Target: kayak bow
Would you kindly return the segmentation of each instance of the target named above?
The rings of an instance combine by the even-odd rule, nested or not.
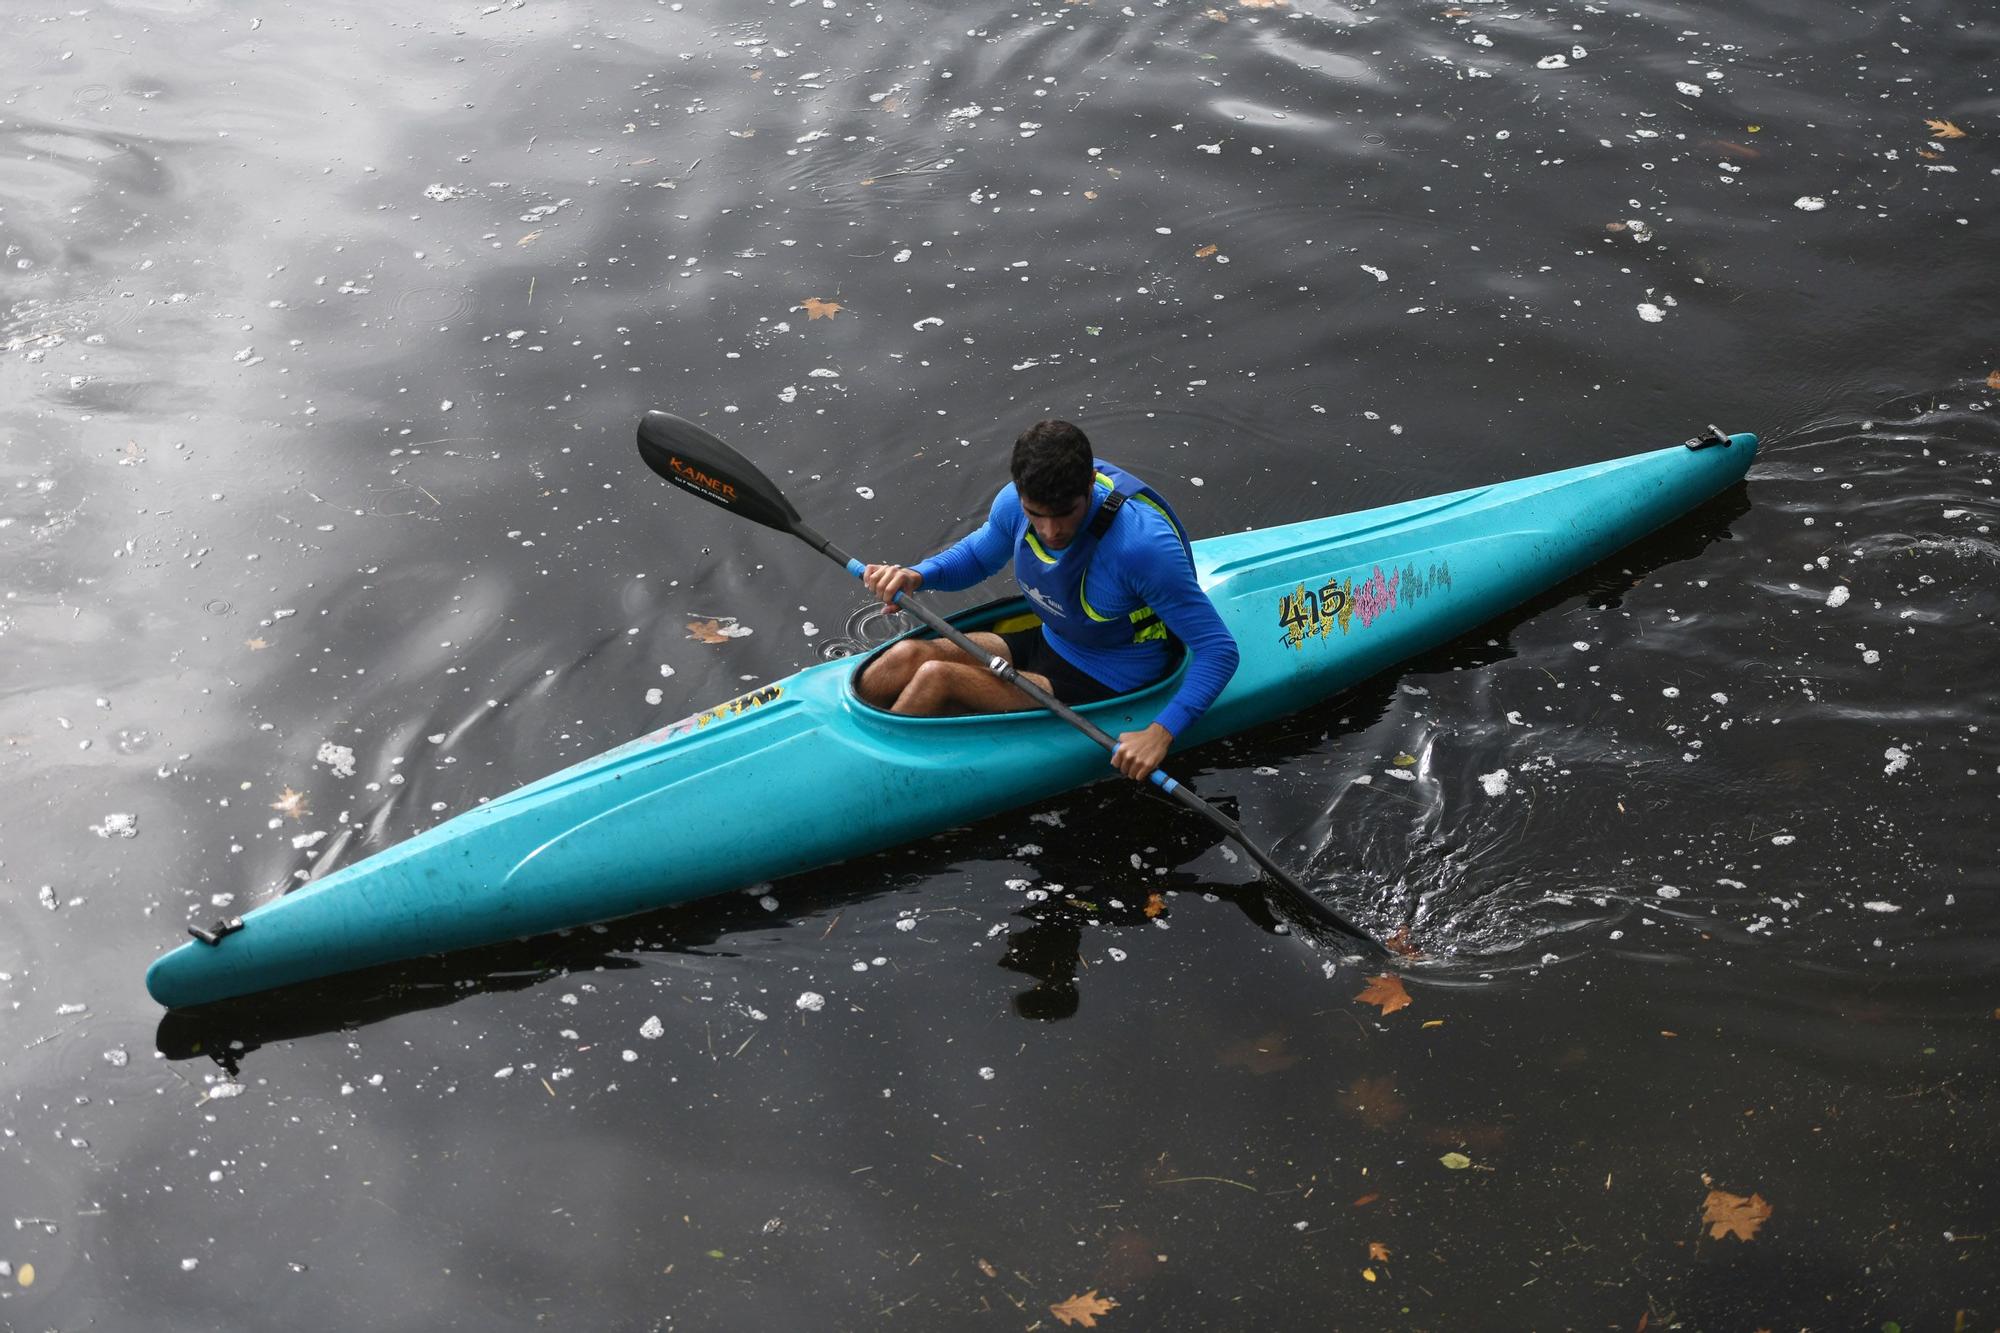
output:
[[[154,961],[145,980],[156,1001],[175,1009],[407,958],[504,941],[653,910],[888,847],[1112,776],[1094,742],[1046,712],[907,719],[862,704],[851,687],[860,659],[818,663],[516,790],[212,928]],[[1756,452],[1756,435],[1716,433],[1681,446],[1390,506],[1194,542],[1198,576],[1240,645],[1241,664],[1222,696],[1175,746],[1176,751],[1286,715],[1478,626],[1615,552],[1742,479]],[[1180,670],[1162,683],[1077,710],[1110,734],[1144,727],[1178,688]],[[952,617],[959,629],[985,628],[1028,611],[1016,597]]]

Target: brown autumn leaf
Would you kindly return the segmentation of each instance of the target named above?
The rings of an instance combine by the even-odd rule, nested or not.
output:
[[[838,302],[825,301],[816,297],[808,297],[800,305],[807,313],[810,321],[817,320],[822,318],[833,319],[844,307]]]
[[[260,637],[254,637],[244,641],[244,646],[251,651],[261,651],[269,647],[268,642]]]
[[[720,644],[728,642],[728,636],[722,633],[719,621],[714,619],[702,621],[691,621],[687,623],[689,637],[708,644]]]
[[[1211,243],[1201,248],[1196,251],[1194,257],[1199,259],[1207,258],[1216,254],[1219,248],[1216,244]]]
[[[1211,8],[1204,11],[1203,17],[1217,22],[1226,23],[1230,20],[1225,10]]]
[[[1711,147],[1726,155],[1747,160],[1761,159],[1762,153],[1756,148],[1732,141],[1711,139],[1703,141],[1703,146]]]
[[[1400,979],[1392,975],[1386,974],[1369,978],[1363,991],[1354,997],[1357,1002],[1378,1005],[1385,1016],[1410,1005],[1412,1001]]]
[[[1166,909],[1163,894],[1157,891],[1149,893],[1147,901],[1143,907],[1144,914],[1148,919],[1160,916]]]
[[[1358,1117],[1373,1127],[1382,1128],[1400,1119],[1406,1111],[1406,1105],[1396,1091],[1394,1077],[1386,1075],[1363,1075],[1356,1078],[1340,1095],[1339,1104],[1343,1110]]]
[[[1621,233],[1627,230],[1627,224],[1621,221],[1615,221],[1605,224],[1605,229],[1610,232]]]
[[[981,1258],[977,1260],[977,1265],[983,1274],[989,1278],[997,1278],[999,1272],[988,1260]]]
[[[1094,200],[1098,197],[1098,193],[1093,190],[1087,190],[1083,192],[1085,199]]]
[[[1383,941],[1384,947],[1401,956],[1414,958],[1423,956],[1422,950],[1410,940],[1408,923],[1401,925]]]
[[[1269,1033],[1256,1038],[1231,1044],[1220,1052],[1218,1057],[1220,1064],[1244,1068],[1257,1076],[1289,1069],[1299,1061],[1299,1055],[1286,1049],[1287,1041],[1284,1033]]]
[[[1356,1198],[1352,1206],[1357,1207],[1363,1207],[1378,1201],[1381,1197],[1380,1192],[1373,1192]]]
[[[527,246],[535,241],[542,235],[542,231],[539,229],[521,236],[516,242],[517,247]]]
[[[1063,1302],[1049,1306],[1052,1314],[1064,1324],[1092,1328],[1096,1327],[1096,1319],[1117,1306],[1119,1302],[1110,1298],[1100,1298],[1096,1289],[1092,1289],[1086,1293],[1072,1296]]]
[[[1290,0],[1236,0],[1241,8],[1268,9],[1286,6]]]
[[[2000,368],[1989,373],[1986,379],[1987,387],[1998,390],[2000,390]]]
[[[1447,17],[1460,18],[1469,16],[1469,11],[1462,8],[1455,7],[1443,11],[1443,16]]]
[[[283,790],[279,800],[271,804],[271,808],[295,820],[302,820],[310,811],[306,796],[286,786]]]
[[[1930,160],[1938,160],[1944,157],[1942,153],[1934,152],[1927,149],[1917,149],[1917,156],[1923,159]]]
[[[1719,1239],[1732,1234],[1746,1242],[1752,1239],[1761,1225],[1771,1217],[1772,1207],[1755,1192],[1747,1198],[1712,1188],[1704,1203],[1702,1222],[1708,1225],[1711,1237]]]
[[[1380,1242],[1369,1242],[1369,1259],[1379,1262],[1386,1262],[1390,1260],[1391,1253],[1388,1247]]]
[[[1950,121],[1937,119],[1926,119],[1926,124],[1936,138],[1943,139],[1953,139],[1965,137],[1965,132],[1960,128]]]

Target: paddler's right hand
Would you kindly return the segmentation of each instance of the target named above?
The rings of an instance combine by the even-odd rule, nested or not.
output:
[[[869,564],[865,568],[862,580],[869,591],[881,599],[886,606],[893,608],[896,598],[904,592],[914,591],[922,586],[922,576],[915,570],[892,564]]]

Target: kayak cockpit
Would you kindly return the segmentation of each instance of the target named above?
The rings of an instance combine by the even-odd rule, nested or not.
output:
[[[958,725],[1017,721],[1022,722],[1047,721],[1049,715],[1036,708],[1018,712],[970,714],[946,717],[911,717],[898,715],[872,705],[860,696],[857,683],[867,667],[896,643],[913,638],[933,639],[938,636],[927,627],[919,626],[884,643],[857,659],[844,684],[845,701],[855,715],[902,726]],[[1015,596],[986,603],[946,617],[953,626],[963,632],[1011,633],[1041,624],[1039,616],[1024,597]],[[1134,691],[1075,708],[1084,716],[1146,712],[1148,719],[1159,711],[1178,688],[1189,666],[1189,656],[1183,648],[1176,663],[1164,678]]]

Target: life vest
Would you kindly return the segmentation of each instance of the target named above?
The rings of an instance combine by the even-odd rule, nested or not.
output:
[[[1021,589],[1040,614],[1046,629],[1064,641],[1083,648],[1108,649],[1168,639],[1167,628],[1150,606],[1125,612],[1102,612],[1090,603],[1086,577],[1100,541],[1128,502],[1149,506],[1166,519],[1192,563],[1192,552],[1183,526],[1165,500],[1142,480],[1102,460],[1096,461],[1093,500],[1101,496],[1095,513],[1065,549],[1051,553],[1043,547],[1024,511],[1015,541],[1015,574]]]

